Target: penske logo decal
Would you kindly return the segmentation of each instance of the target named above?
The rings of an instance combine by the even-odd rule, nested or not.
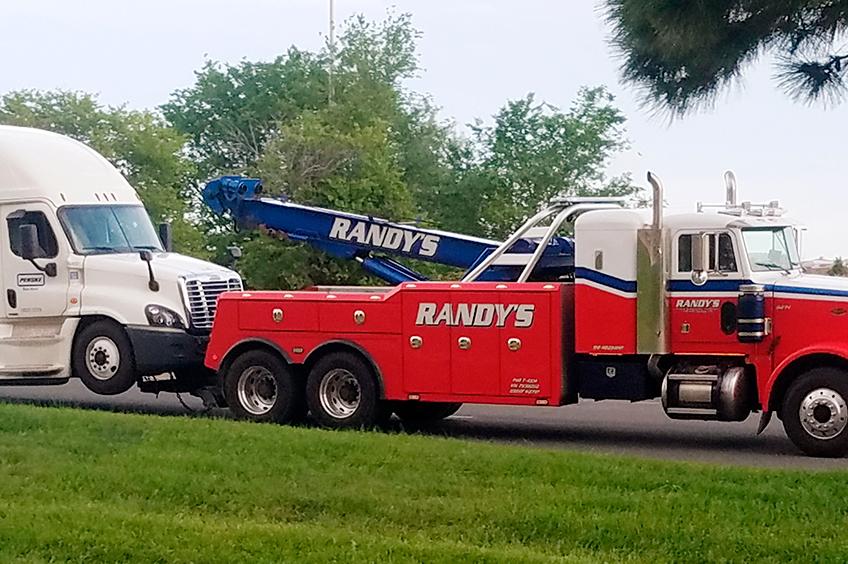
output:
[[[675,304],[677,309],[717,309],[720,305],[720,299],[678,299]]]
[[[34,274],[17,274],[17,287],[37,287],[45,285],[45,278],[44,274],[38,273]]]
[[[415,325],[436,326],[442,325],[450,326],[487,327],[494,326],[503,327],[509,324],[517,328],[526,328],[532,326],[534,318],[535,304],[487,304],[483,303],[469,304],[440,304],[423,302],[419,304]]]
[[[437,251],[440,237],[436,235],[417,232],[396,227],[371,223],[364,221],[353,221],[343,218],[336,218],[329,233],[329,237],[334,239],[351,242],[355,242],[391,250],[431,257],[435,255]]]

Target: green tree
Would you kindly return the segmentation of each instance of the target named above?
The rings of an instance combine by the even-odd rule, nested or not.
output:
[[[322,107],[326,102],[327,95],[326,60],[319,55],[302,51],[294,47],[270,62],[242,62],[233,66],[209,61],[198,72],[193,86],[175,91],[161,109],[168,121],[179,131],[188,136],[190,154],[198,163],[202,176],[209,177],[226,172],[248,172],[262,154],[266,141],[275,135],[278,125],[295,119],[306,109]]]
[[[623,131],[624,116],[613,105],[611,96],[604,88],[582,89],[570,110],[564,112],[547,104],[536,102],[533,95],[507,103],[495,116],[493,125],[474,125],[472,138],[464,143],[454,143],[448,152],[454,175],[454,183],[445,187],[428,202],[436,222],[447,229],[500,238],[510,233],[528,216],[556,196],[630,196],[637,192],[628,175],[609,179],[604,172],[611,156],[626,146]]]
[[[832,266],[828,271],[828,275],[835,276],[848,276],[848,268],[841,257],[837,257],[834,261]]]
[[[658,0],[606,0],[608,17],[613,27],[613,43],[624,56],[622,70],[625,80],[643,89],[647,102],[679,115],[703,103],[711,103],[722,88],[739,77],[748,66],[767,53],[777,56],[778,82],[792,96],[801,100],[831,102],[839,100],[845,93],[846,64],[848,57],[843,41],[848,22],[848,0],[720,0],[702,1]]]
[[[335,112],[341,119],[346,115],[348,124],[367,123],[376,118],[389,125],[389,140],[395,148],[395,157],[402,172],[403,179],[416,200],[423,203],[423,196],[448,179],[450,175],[449,163],[445,160],[445,149],[455,134],[449,124],[438,122],[436,107],[428,96],[405,89],[404,81],[415,78],[420,71],[416,49],[420,33],[412,24],[410,14],[391,14],[382,22],[371,22],[360,16],[349,19],[340,37],[338,53],[326,55],[335,62],[336,101],[343,113]],[[424,215],[423,210],[419,209],[419,215]]]
[[[161,109],[167,120],[188,137],[190,152],[200,164],[202,174],[210,177],[224,173],[249,173],[263,154],[265,144],[278,135],[282,127],[299,119],[302,113],[324,109],[329,105],[329,68],[333,67],[334,102],[344,107],[347,125],[367,123],[376,117],[409,128],[409,121],[429,122],[435,114],[432,108],[418,107],[402,88],[401,81],[411,77],[417,72],[416,42],[420,34],[412,26],[409,14],[391,15],[384,21],[375,24],[358,15],[345,22],[336,47],[327,46],[315,54],[291,46],[286,53],[268,62],[245,61],[232,65],[209,61],[196,74],[195,84],[175,91]]]
[[[332,121],[339,106],[332,110],[306,114],[295,122],[282,128],[278,137],[268,143],[264,154],[257,167],[271,195],[286,194],[298,203],[327,207],[371,215],[398,218],[410,215],[413,209],[411,196],[395,158],[388,125],[378,119],[367,125],[347,130]],[[368,282],[368,278],[357,264],[347,261],[337,261],[325,254],[300,245],[270,240],[269,236],[248,239],[244,244],[245,258],[241,265],[250,284],[257,287],[299,287],[315,284],[362,284]]]
[[[407,15],[392,15],[377,24],[356,16],[344,24],[337,46],[311,54],[294,48],[269,63],[244,62],[234,65],[206,63],[192,86],[175,92],[162,110],[175,127],[188,136],[188,151],[199,160],[204,178],[224,173],[260,174],[271,194],[285,194],[300,203],[321,205],[401,219],[415,216],[414,196],[447,170],[439,152],[448,131],[436,121],[435,110],[427,99],[406,91],[401,83],[418,71],[415,45],[418,35]],[[298,246],[273,242],[254,233],[234,234],[201,207],[197,211],[217,258],[224,261],[226,247],[237,243],[245,248],[239,267],[254,287],[294,287],[311,284],[363,282],[362,270]],[[333,65],[333,101],[329,101],[330,61]]]
[[[0,123],[41,128],[70,136],[94,148],[119,169],[138,192],[153,221],[168,221],[173,223],[175,243],[179,250],[201,256],[206,253],[201,234],[186,218],[189,200],[194,196],[188,189],[195,175],[195,167],[183,154],[184,138],[154,113],[146,111],[132,111],[122,107],[104,107],[93,95],[79,92],[23,90],[11,92],[0,97]]]

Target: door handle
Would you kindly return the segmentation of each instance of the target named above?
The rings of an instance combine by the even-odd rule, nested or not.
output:
[[[7,289],[7,299],[9,306],[14,310],[17,306],[17,298],[16,291],[12,289]]]

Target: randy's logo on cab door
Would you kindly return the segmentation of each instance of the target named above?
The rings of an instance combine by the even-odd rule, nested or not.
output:
[[[720,299],[677,299],[675,306],[679,309],[717,309],[720,305]]]

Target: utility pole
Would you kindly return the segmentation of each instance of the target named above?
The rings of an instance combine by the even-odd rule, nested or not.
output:
[[[329,42],[330,60],[328,74],[328,101],[329,105],[333,105],[334,91],[334,86],[333,77],[335,62],[335,43],[334,20],[334,0],[329,0]]]

